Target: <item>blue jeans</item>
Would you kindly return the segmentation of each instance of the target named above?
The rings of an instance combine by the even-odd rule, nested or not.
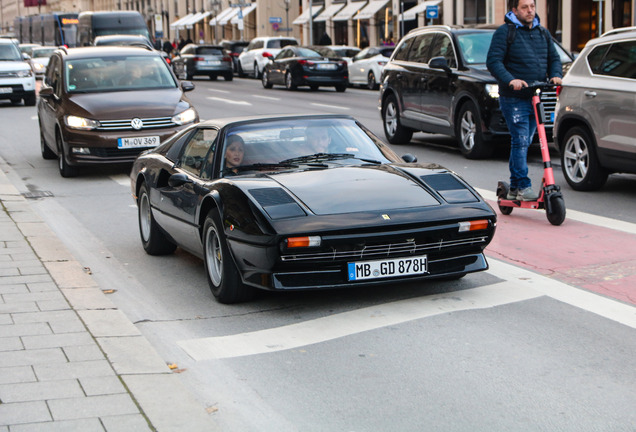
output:
[[[511,146],[509,162],[510,178],[510,189],[523,189],[531,187],[531,181],[528,175],[527,152],[537,128],[531,99],[524,99],[513,97],[500,97],[499,100],[501,110],[511,135]]]

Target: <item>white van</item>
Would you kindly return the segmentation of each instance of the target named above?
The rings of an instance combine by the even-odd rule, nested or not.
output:
[[[16,44],[10,39],[1,38],[0,41],[0,99],[9,99],[14,105],[23,100],[26,106],[34,106],[36,102],[36,91],[35,76],[30,65],[26,62]]]

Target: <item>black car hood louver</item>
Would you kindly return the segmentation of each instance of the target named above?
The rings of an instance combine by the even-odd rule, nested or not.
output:
[[[277,187],[270,187],[266,188],[262,188],[250,189],[249,192],[254,198],[263,208],[272,219],[280,219],[301,216],[305,216],[306,214],[296,202],[284,189]]]
[[[425,183],[432,189],[436,191],[449,203],[463,203],[478,202],[479,200],[470,190],[453,175],[449,173],[444,173],[440,174],[435,174],[420,176],[421,180]]]

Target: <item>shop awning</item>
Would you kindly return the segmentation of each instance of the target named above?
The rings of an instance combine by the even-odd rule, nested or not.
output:
[[[170,24],[171,29],[172,28],[177,28],[175,29],[185,28],[185,27],[184,23],[191,18],[194,14],[191,13],[177,20]]]
[[[332,18],[332,21],[346,21],[352,18],[360,9],[366,5],[367,1],[362,1],[358,2],[352,2],[348,3],[346,7],[345,7]]]
[[[211,20],[210,21],[210,26],[216,26],[218,22],[226,16],[233,12],[234,8],[230,7],[229,7],[219,13],[216,17]]]
[[[412,20],[416,19],[419,13],[425,13],[427,7],[439,5],[441,2],[441,0],[429,0],[421,3],[409,9],[399,16],[399,20]]]
[[[221,19],[218,20],[219,24],[221,25],[225,25],[229,23],[238,13],[239,12],[239,8],[231,8],[233,9],[230,13],[226,15]]]
[[[305,9],[301,15],[295,19],[292,23],[294,25],[301,25],[307,23],[309,20],[309,9]],[[323,6],[322,5],[318,5],[316,6],[312,6],[311,11],[312,9],[312,17],[314,17],[319,13]]]
[[[199,13],[194,16],[186,25],[192,25],[196,24],[211,15],[211,12],[202,12],[204,13]]]
[[[314,22],[322,22],[332,18],[333,16],[345,6],[345,3],[341,3],[337,4],[333,4],[328,7],[322,12],[317,16],[314,18]]]
[[[372,0],[357,14],[352,18],[356,20],[365,19],[369,19],[373,17],[379,10],[383,8],[388,4],[389,0]]]
[[[251,5],[242,9],[242,16],[244,20],[247,16],[249,14],[256,9],[257,5],[257,3],[252,3]],[[238,24],[239,18],[239,14],[237,11],[237,14],[231,19],[231,23],[234,24]]]

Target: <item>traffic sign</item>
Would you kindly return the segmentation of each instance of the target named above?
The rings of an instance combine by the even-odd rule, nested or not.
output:
[[[426,11],[426,18],[431,19],[437,19],[439,15],[439,13],[438,6],[436,5],[432,6],[427,6]]]
[[[230,3],[230,7],[237,7],[242,8],[246,7],[251,6],[251,3]]]
[[[269,22],[270,24],[274,24],[274,23],[278,24],[282,23],[282,17],[274,17],[270,16],[269,18]]]

